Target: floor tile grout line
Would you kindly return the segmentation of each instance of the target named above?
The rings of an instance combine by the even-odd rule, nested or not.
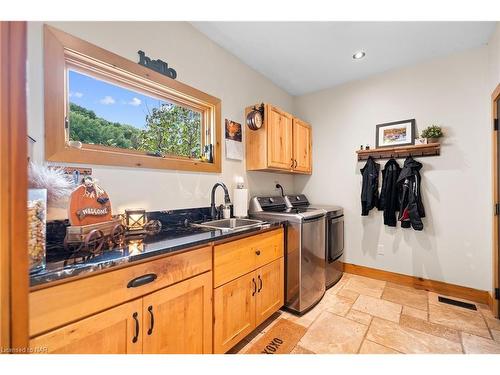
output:
[[[359,353],[363,344],[366,339],[366,337],[371,326],[372,320],[373,322],[373,316],[371,320],[370,318],[370,321],[366,330],[361,341],[357,351],[356,354],[361,354]]]

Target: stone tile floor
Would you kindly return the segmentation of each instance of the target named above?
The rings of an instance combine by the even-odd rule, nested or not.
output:
[[[488,306],[476,303],[478,312],[438,302],[438,294],[391,283],[350,274],[345,274],[338,283],[327,291],[321,302],[308,313],[300,317],[281,311],[277,312],[229,352],[242,354],[268,330],[280,318],[289,319],[307,328],[307,332],[293,350],[291,354],[387,354],[414,353],[418,354],[435,353],[449,354],[474,353],[500,353],[500,320],[494,318]]]

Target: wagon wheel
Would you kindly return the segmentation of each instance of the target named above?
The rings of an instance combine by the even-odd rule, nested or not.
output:
[[[72,259],[75,263],[76,262],[76,258],[84,248],[84,243],[80,242],[79,243],[71,242],[68,241],[68,236],[67,233],[65,237],[63,243],[65,251],[69,254],[64,261],[64,266],[67,266]]]
[[[100,230],[94,229],[87,234],[84,241],[85,246],[85,250],[91,253],[91,255],[99,255],[102,251],[103,246],[105,242],[105,238],[103,232]]]
[[[113,244],[119,246],[123,245],[125,241],[125,227],[121,224],[116,224],[112,229],[109,238],[110,246],[111,248]]]

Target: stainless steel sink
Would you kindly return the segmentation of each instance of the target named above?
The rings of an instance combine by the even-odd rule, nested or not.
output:
[[[194,224],[192,225],[203,227],[217,229],[227,231],[247,229],[258,227],[265,225],[267,222],[259,220],[247,219],[229,218],[231,219],[224,219],[204,222],[200,224]]]

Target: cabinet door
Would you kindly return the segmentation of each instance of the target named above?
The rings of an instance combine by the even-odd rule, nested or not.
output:
[[[91,316],[34,338],[30,340],[30,347],[37,352],[42,352],[66,354],[122,354],[131,353],[138,354],[142,353],[142,298],[130,302]]]
[[[143,353],[148,354],[203,354],[212,352],[212,273],[208,272],[158,291],[143,298]]]
[[[256,295],[256,325],[258,325],[264,321],[276,311],[283,306],[284,302],[284,258],[280,258],[269,264],[260,268],[256,271],[257,275],[257,279],[258,291]]]
[[[240,341],[255,328],[255,298],[257,286],[255,272],[251,272],[236,279],[214,290],[214,353],[224,353],[230,349]]]
[[[298,119],[293,119],[293,150],[294,166],[294,170],[299,172],[310,173],[312,172],[312,133],[310,125]]]
[[[270,106],[267,114],[268,116],[267,122],[268,130],[268,167],[290,170],[292,165],[292,116],[282,111],[275,107]]]

